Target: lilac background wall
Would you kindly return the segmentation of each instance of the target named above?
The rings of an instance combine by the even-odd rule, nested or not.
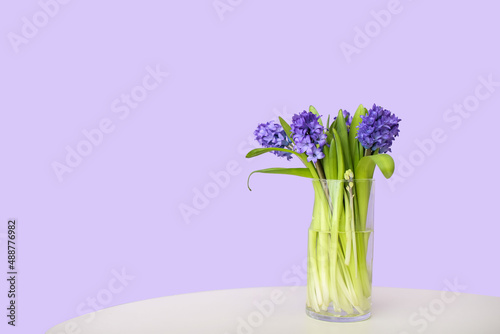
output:
[[[458,280],[471,293],[500,296],[498,262],[498,180],[496,172],[500,94],[499,5],[491,1],[458,2],[454,1],[367,1],[337,4],[331,1],[219,1],[219,13],[211,1],[61,1],[41,0],[52,17],[41,13],[41,5],[33,0],[24,0],[0,4],[2,110],[0,124],[2,158],[0,248],[1,278],[6,272],[5,236],[7,219],[14,216],[19,222],[19,270],[18,329],[9,328],[2,314],[1,332],[40,333],[60,322],[98,308],[155,297],[207,290],[262,286],[306,284],[292,269],[302,264],[306,254],[306,236],[312,210],[313,192],[308,180],[284,176],[257,175],[252,180],[253,192],[246,190],[246,176],[254,169],[277,166],[296,166],[270,155],[250,161],[243,156],[252,146],[251,134],[257,124],[282,114],[287,118],[312,104],[325,116],[343,107],[353,112],[359,103],[383,105],[403,119],[400,136],[392,149],[398,167],[393,181],[387,181],[378,173],[374,286],[444,289],[446,280]],[[216,188],[211,177],[229,167],[232,175]],[[88,156],[66,163],[67,148],[84,152]],[[0,282],[1,310],[6,304],[6,281]],[[53,168],[56,162],[67,166],[59,179]],[[199,191],[208,191],[212,197],[204,201],[194,195]],[[94,144],[86,146],[84,130],[94,135]],[[189,206],[192,214],[187,218],[180,213]],[[133,93],[137,101],[121,102]],[[156,80],[146,75],[157,70]],[[92,131],[100,126],[106,133]]]

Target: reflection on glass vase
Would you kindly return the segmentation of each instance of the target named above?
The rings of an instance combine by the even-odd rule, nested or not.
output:
[[[313,179],[315,196],[312,221],[309,229],[308,238],[307,302],[306,312],[310,317],[320,320],[336,322],[352,322],[366,320],[371,316],[371,301],[372,279],[374,199],[374,179],[327,180],[323,179]]]

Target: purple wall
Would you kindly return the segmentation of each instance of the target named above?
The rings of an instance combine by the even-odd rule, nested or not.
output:
[[[447,281],[457,280],[470,293],[500,296],[497,256],[500,250],[496,169],[500,97],[499,5],[493,2],[370,1],[336,4],[330,1],[111,1],[25,0],[0,4],[2,108],[0,130],[2,152],[0,248],[1,278],[6,274],[6,219],[18,219],[18,331],[37,334],[60,322],[95,309],[154,297],[216,289],[305,284],[298,269],[306,256],[307,230],[312,211],[313,192],[309,181],[288,176],[254,175],[251,193],[246,187],[246,176],[256,168],[299,165],[270,155],[250,161],[243,156],[254,144],[250,137],[257,124],[282,114],[287,118],[313,104],[321,114],[335,113],[341,107],[353,112],[359,103],[383,105],[402,118],[401,133],[392,150],[398,169],[390,182],[377,173],[376,228],[374,286],[444,289]],[[6,309],[7,281],[0,279],[0,309]],[[15,333],[2,316],[1,332]],[[198,192],[208,192],[211,198],[203,200]]]

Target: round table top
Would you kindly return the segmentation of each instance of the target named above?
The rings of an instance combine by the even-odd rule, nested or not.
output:
[[[372,317],[365,321],[354,323],[334,323],[315,320],[305,315],[306,287],[267,287],[212,291],[163,297],[116,306],[78,317],[51,328],[46,334],[146,334],[163,333],[176,334],[188,333],[199,334],[257,334],[261,333],[308,334],[336,333],[353,334],[411,334],[415,333],[464,334],[500,334],[500,298],[496,297],[468,294],[457,292],[374,287]]]

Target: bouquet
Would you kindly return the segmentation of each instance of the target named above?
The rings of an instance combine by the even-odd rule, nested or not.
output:
[[[352,118],[349,112],[341,109],[330,124],[330,115],[325,124],[314,107],[293,116],[291,125],[280,117],[279,124],[272,121],[258,125],[254,133],[256,139],[263,148],[252,149],[247,155],[247,159],[269,152],[288,160],[295,156],[304,164],[304,168],[272,168],[257,170],[251,173],[248,179],[248,188],[250,177],[255,173],[282,174],[293,175],[312,179],[315,196],[312,221],[309,229],[308,250],[307,313],[314,318],[333,321],[354,321],[366,319],[371,315],[371,254],[373,231],[373,174],[377,165],[384,176],[389,179],[394,171],[394,161],[390,155],[392,143],[399,134],[399,124],[401,120],[388,110],[374,104],[369,110],[360,105]]]

